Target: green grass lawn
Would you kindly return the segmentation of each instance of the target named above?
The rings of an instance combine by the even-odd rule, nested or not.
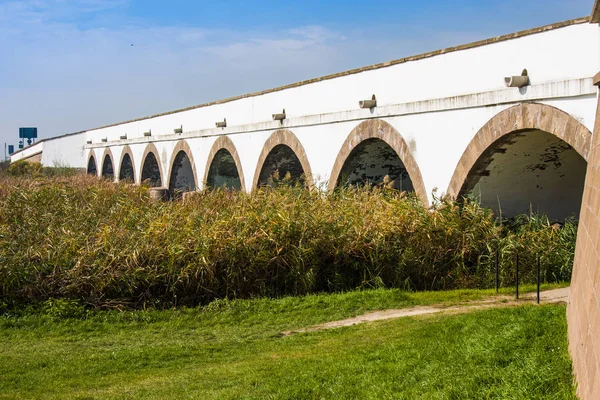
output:
[[[0,399],[42,398],[134,398],[253,399],[276,398],[299,399],[312,398],[487,399],[574,399],[570,360],[567,349],[565,305],[521,306],[476,311],[455,315],[442,314],[382,321],[350,327],[282,337],[280,332],[356,315],[369,310],[433,304],[453,305],[487,297],[492,291],[465,291],[410,293],[394,290],[375,290],[340,294],[270,299],[219,301],[202,308],[164,311],[90,312],[79,318],[60,319],[47,313],[0,317]]]

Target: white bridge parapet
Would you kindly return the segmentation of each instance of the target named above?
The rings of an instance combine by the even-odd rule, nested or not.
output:
[[[510,89],[503,89],[485,92],[399,104],[388,105],[375,108],[371,110],[360,109],[314,115],[301,116],[293,118],[286,118],[283,122],[271,121],[221,128],[212,128],[178,133],[111,141],[85,145],[89,149],[94,148],[163,141],[174,141],[182,139],[239,134],[281,129],[288,129],[344,122],[361,121],[378,118],[386,118],[425,113],[431,113],[472,108],[516,104],[521,102],[571,98],[586,96],[595,97],[597,91],[593,85],[593,77],[542,83],[525,87],[521,92]],[[593,121],[587,121],[590,131],[593,127]]]

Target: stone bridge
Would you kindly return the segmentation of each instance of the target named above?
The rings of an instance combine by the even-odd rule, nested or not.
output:
[[[596,93],[591,79],[600,68],[598,53],[586,49],[600,47],[598,25],[582,18],[384,63],[281,87],[45,140],[14,155],[13,159],[35,156],[45,165],[59,164],[75,166],[107,178],[154,185],[184,191],[223,187],[248,191],[270,183],[273,174],[304,180],[309,185],[330,190],[342,184],[378,184],[387,176],[398,189],[413,191],[426,203],[431,203],[434,193],[455,196],[473,194],[485,205],[509,217],[520,213],[541,212],[558,221],[579,213],[591,136],[595,120]],[[506,78],[514,77],[513,87],[506,87]]]
[[[509,217],[519,213],[542,212],[559,221],[582,212],[569,312],[570,347],[582,399],[600,399],[600,168],[600,141],[592,132],[598,124],[596,74],[600,69],[600,6],[596,4],[591,16],[361,68],[290,85],[45,140],[14,154],[11,160],[28,159],[39,160],[46,165],[70,165],[112,180],[146,184],[183,192],[222,187],[249,192],[284,177],[327,191],[341,185],[391,183],[398,189],[414,192],[426,204],[432,203],[435,195],[474,196],[483,204]]]

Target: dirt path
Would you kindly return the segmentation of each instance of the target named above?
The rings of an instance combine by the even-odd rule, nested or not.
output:
[[[443,306],[418,306],[409,308],[384,310],[371,312],[351,318],[330,322],[292,331],[288,331],[282,332],[282,335],[287,336],[297,333],[311,332],[328,329],[350,326],[363,323],[396,318],[445,312],[448,313],[460,313],[480,309],[512,306],[536,302],[536,293],[526,293],[518,301],[509,296],[496,296],[489,299],[478,301],[473,301],[463,305],[445,307]],[[540,293],[540,304],[567,302],[569,294],[569,287],[545,291]]]

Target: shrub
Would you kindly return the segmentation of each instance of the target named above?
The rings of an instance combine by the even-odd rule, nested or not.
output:
[[[0,175],[4,174],[6,170],[7,170],[10,165],[10,160],[2,160],[4,161],[0,161]]]
[[[33,178],[62,176],[73,176],[81,172],[79,169],[61,165],[56,165],[52,167],[44,167],[39,163],[20,160],[13,163],[11,163],[7,166],[6,170],[9,176],[16,177],[26,177]],[[0,173],[2,170],[0,167]]]
[[[35,162],[31,162],[20,160],[9,165],[7,172],[10,176],[16,177],[33,176],[37,176],[41,175],[42,167],[40,163]]]
[[[493,286],[496,251],[500,254],[500,276],[503,284],[513,283],[515,254],[519,252],[523,282],[532,282],[537,257],[542,256],[542,276],[549,281],[568,280],[571,272],[577,227],[575,221],[568,221],[559,229],[543,217],[525,216],[501,223],[487,210],[470,201],[461,204],[439,199],[431,209],[423,207],[415,197],[386,188],[348,188],[328,194],[287,185],[262,189],[250,194],[220,190],[200,192],[181,201],[154,203],[149,199],[148,188],[109,182],[81,175],[31,179],[9,178],[0,186],[0,301],[7,304],[37,302],[49,299],[70,299],[97,307],[126,307],[194,305],[220,298],[272,296],[384,286],[428,290],[489,287]]]
[[[81,318],[85,316],[86,312],[85,308],[75,300],[50,298],[44,301],[41,310],[44,314],[55,320],[70,318]]]

